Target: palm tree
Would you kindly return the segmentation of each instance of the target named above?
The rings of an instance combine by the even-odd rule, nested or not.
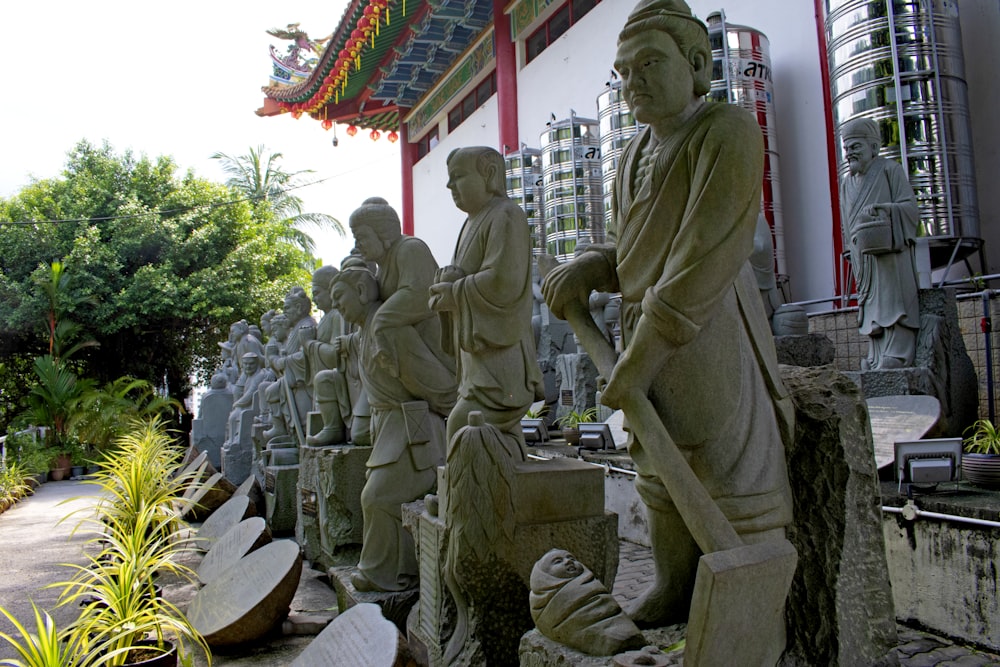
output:
[[[219,151],[210,157],[220,161],[223,171],[230,176],[225,184],[256,203],[265,203],[277,218],[286,223],[286,240],[308,253],[315,251],[314,240],[299,227],[305,224],[334,230],[342,237],[346,236],[342,222],[327,214],[303,212],[303,200],[293,193],[293,189],[303,185],[300,176],[314,172],[309,170],[290,172],[283,170],[278,163],[283,156],[280,152],[270,152],[261,144],[255,150],[252,146],[247,154],[234,157]]]

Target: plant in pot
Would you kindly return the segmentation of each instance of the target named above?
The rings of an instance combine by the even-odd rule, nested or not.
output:
[[[556,422],[562,430],[563,437],[568,445],[578,446],[580,437],[579,424],[584,423],[592,423],[596,421],[597,413],[597,407],[593,406],[582,411],[571,410],[556,420]]]
[[[31,493],[32,487],[29,481],[31,475],[23,466],[16,461],[2,461],[0,465],[0,513],[23,497]]]
[[[545,442],[549,440],[549,436],[545,416],[548,411],[548,407],[542,402],[537,408],[530,408],[525,415],[520,421],[521,427],[526,441],[531,442]]]
[[[988,419],[981,419],[965,430],[964,451],[962,461],[963,478],[971,483],[989,488],[1000,488],[1000,430]]]
[[[36,628],[34,632],[30,631],[5,609],[0,606],[0,613],[7,619],[17,632],[18,636],[0,632],[0,638],[13,648],[17,657],[17,662],[4,661],[3,664],[19,665],[23,667],[91,667],[92,663],[85,661],[83,647],[65,630],[58,630],[49,613],[41,610],[32,602]]]
[[[92,542],[102,547],[96,555],[88,555],[87,565],[71,566],[77,571],[71,580],[54,585],[63,589],[60,604],[80,604],[84,611],[68,631],[98,665],[174,665],[182,644],[200,646],[210,663],[212,657],[206,643],[176,606],[158,594],[155,578],[166,573],[194,582],[194,573],[177,558],[193,547],[190,539],[183,536],[187,526],[180,516],[181,496],[192,480],[191,474],[181,474],[181,454],[157,419],[136,425],[135,430],[119,438],[115,450],[108,452],[97,475],[84,481],[101,487],[100,501],[79,523],[96,529]],[[140,658],[157,662],[138,662]]]

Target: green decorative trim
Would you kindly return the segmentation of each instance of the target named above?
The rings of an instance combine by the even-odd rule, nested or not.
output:
[[[462,60],[453,70],[441,86],[412,111],[407,121],[408,136],[417,137],[440,111],[444,108],[478,75],[493,65],[495,61],[494,31],[490,27],[484,37]]]
[[[511,11],[511,25],[512,39],[516,40],[538,17],[543,12],[550,6],[562,0],[521,0]]]

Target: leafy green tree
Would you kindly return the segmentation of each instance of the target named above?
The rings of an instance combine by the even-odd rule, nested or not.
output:
[[[189,392],[192,373],[206,382],[218,360],[218,343],[226,338],[230,323],[239,319],[255,320],[267,309],[277,307],[293,285],[308,285],[315,258],[300,245],[290,242],[287,223],[268,207],[235,198],[231,189],[188,174],[180,176],[171,157],[135,157],[129,150],[118,155],[108,143],[98,147],[83,140],[70,152],[61,178],[34,181],[10,199],[0,199],[0,364],[22,373],[33,358],[47,353],[52,332],[48,315],[52,303],[38,286],[52,280],[52,261],[60,260],[73,275],[74,297],[60,302],[64,318],[77,324],[100,344],[81,351],[74,359],[80,375],[105,385],[124,375],[169,388],[170,395],[182,401]],[[0,391],[8,392],[11,385],[0,376]],[[26,403],[23,396],[4,396],[4,400]]]
[[[314,173],[310,170],[288,172],[281,168],[279,163],[283,156],[280,152],[270,152],[262,145],[256,148],[250,147],[247,154],[234,157],[220,152],[211,157],[220,161],[223,171],[230,176],[225,184],[255,203],[269,208],[286,229],[283,239],[310,253],[316,251],[311,237],[304,233],[303,228],[332,229],[342,237],[346,234],[342,222],[327,214],[303,211],[304,202],[294,193],[294,189],[303,185],[302,175]]]

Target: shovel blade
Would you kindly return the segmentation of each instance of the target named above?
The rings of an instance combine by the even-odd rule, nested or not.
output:
[[[688,624],[684,660],[685,667],[744,666],[748,667],[773,666],[780,657],[785,645],[784,605],[797,563],[797,551],[788,540],[783,539],[706,554],[699,561]]]

